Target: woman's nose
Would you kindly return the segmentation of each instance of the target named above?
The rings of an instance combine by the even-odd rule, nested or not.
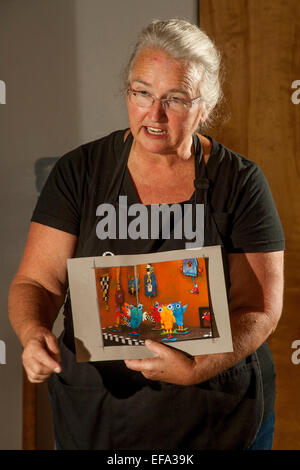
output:
[[[167,118],[166,113],[164,107],[161,101],[159,100],[155,100],[152,106],[149,108],[148,115],[153,122],[162,122],[163,119],[163,121]]]

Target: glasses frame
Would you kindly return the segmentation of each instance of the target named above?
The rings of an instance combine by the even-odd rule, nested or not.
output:
[[[157,101],[161,102],[163,107],[165,111],[170,111],[169,107],[168,109],[168,103],[173,100],[169,98],[156,98],[153,94],[149,93],[148,95],[152,100],[152,101],[151,105],[149,100],[149,106],[143,106],[139,105],[135,105],[142,108],[151,108],[152,105],[153,107],[154,102]],[[200,96],[190,100],[181,100],[184,105],[186,110],[190,109],[193,105],[204,99]],[[142,92],[137,90],[136,90],[131,87],[128,87],[127,91],[127,95],[130,97],[134,93],[140,94]]]

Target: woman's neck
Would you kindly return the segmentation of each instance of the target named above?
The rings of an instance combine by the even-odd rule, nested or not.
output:
[[[161,169],[161,171],[168,171],[168,169],[173,170],[178,167],[189,165],[194,159],[194,146],[192,142],[188,145],[179,149],[173,153],[167,153],[163,154],[153,153],[149,152],[140,145],[134,139],[131,149],[128,162],[129,166],[134,164],[139,166],[152,168]]]
[[[194,147],[193,142],[186,147],[185,151],[179,152],[176,154],[165,155],[161,154],[153,154],[142,149],[137,146],[136,141],[133,141],[129,157],[128,164],[128,168],[133,164],[141,164],[153,167],[154,166],[158,168],[160,167],[163,169],[171,168],[175,166],[181,166],[181,164],[189,161],[190,162],[194,160]],[[212,146],[211,141],[207,138],[198,133],[196,134],[201,142],[203,150],[203,156],[205,164],[207,164],[211,152]],[[124,133],[124,142],[130,133],[130,128]]]

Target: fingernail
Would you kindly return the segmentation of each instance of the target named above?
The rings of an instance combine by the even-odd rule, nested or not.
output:
[[[61,372],[61,369],[58,367],[57,366],[54,370],[54,372],[59,373]]]

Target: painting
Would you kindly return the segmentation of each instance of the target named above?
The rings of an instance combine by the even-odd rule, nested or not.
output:
[[[121,345],[143,344],[147,338],[164,343],[170,343],[195,339],[218,337],[215,321],[213,329],[212,323],[213,313],[209,295],[208,277],[207,272],[208,258],[201,257],[179,260],[135,265],[104,268],[95,268],[95,278],[104,346],[111,342]]]
[[[76,258],[67,260],[74,330],[74,338],[77,362],[116,360],[153,357],[153,353],[145,346],[145,339],[150,339],[180,350],[190,355],[209,354],[232,351],[232,342],[221,246],[214,246],[157,253]]]

